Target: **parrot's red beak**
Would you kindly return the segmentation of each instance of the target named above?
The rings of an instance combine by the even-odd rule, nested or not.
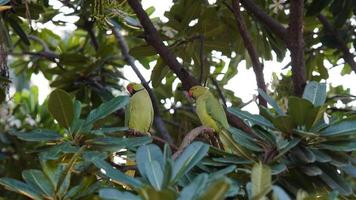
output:
[[[192,91],[188,91],[188,95],[190,98],[194,98],[193,97]]]
[[[126,87],[128,91],[132,96],[133,92],[133,88],[132,85],[128,84],[130,85],[126,85],[128,86]]]

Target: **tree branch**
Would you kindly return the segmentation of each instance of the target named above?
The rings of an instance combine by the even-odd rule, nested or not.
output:
[[[152,103],[154,111],[154,122],[155,126],[161,136],[170,143],[172,143],[172,139],[170,135],[165,126],[165,124],[162,119],[160,115],[159,104],[157,99],[153,92],[149,86],[149,85],[137,67],[134,59],[129,53],[129,49],[124,38],[118,29],[112,28],[112,31],[119,44],[121,51],[125,61],[129,64],[135,73],[138,77],[150,96]]]
[[[11,55],[29,55],[42,57],[46,59],[52,61],[56,61],[54,60],[59,58],[59,55],[55,53],[50,51],[48,53],[48,51],[32,52],[25,51],[20,53],[10,52]]]
[[[47,52],[51,52],[51,51],[48,46],[43,40],[38,37],[34,35],[30,35],[26,36],[29,37],[27,38],[37,42],[43,47],[43,51]]]
[[[136,14],[145,32],[146,38],[147,43],[151,45],[159,54],[172,71],[176,74],[181,81],[183,86],[185,90],[189,90],[193,85],[199,85],[199,82],[179,63],[176,58],[166,45],[165,46],[159,35],[159,34],[153,25],[148,16],[143,9],[140,3],[136,0],[128,0],[128,2],[131,7]],[[244,123],[243,120],[232,114],[227,111],[227,116],[230,123],[234,126],[241,129],[250,134],[254,134],[251,128]]]
[[[160,37],[158,32],[154,26],[138,0],[128,0],[128,2],[131,7],[136,14],[141,24],[144,29],[145,34],[145,38],[148,44],[152,46],[162,58],[169,67],[178,77],[181,81],[184,89],[188,90],[195,85],[199,85],[198,80],[193,77],[183,66],[183,65],[179,63],[175,56],[170,50],[163,42]]]
[[[99,47],[99,44],[96,37],[94,32],[93,27],[94,22],[93,21],[85,20],[83,28],[84,29],[87,31],[92,44],[95,50],[97,51]]]
[[[288,31],[289,39],[287,45],[291,53],[292,77],[294,89],[294,93],[296,96],[300,96],[303,94],[304,88],[306,84],[306,74],[304,56],[304,50],[303,27],[303,20],[304,0],[290,0],[290,7],[289,26]]]
[[[253,42],[251,37],[248,31],[243,18],[241,14],[240,5],[240,0],[232,0],[232,8],[237,24],[238,29],[243,41],[246,48],[249,54],[250,58],[252,62],[253,71],[254,71],[256,78],[257,86],[265,92],[266,92],[266,86],[264,78],[263,69],[263,65],[259,60],[259,56],[258,56],[256,48],[253,46]],[[267,103],[265,99],[260,95],[258,96],[259,100],[259,104],[262,106],[267,107]]]
[[[343,53],[343,57],[345,61],[346,62],[351,66],[352,70],[356,73],[356,63],[354,59],[354,55],[349,51],[349,49],[342,38],[341,38],[339,33],[328,21],[326,17],[320,14],[317,17],[326,30],[327,31],[332,34],[336,41],[339,47],[338,47],[341,52]]]
[[[280,23],[276,20],[270,16],[263,10],[252,0],[241,0],[241,3],[247,11],[252,13],[256,18],[270,29],[273,33],[279,37],[284,41],[287,42],[288,34],[287,29],[283,27],[281,23]]]
[[[209,132],[213,133],[213,129],[207,127],[201,126],[196,128],[195,128],[188,133],[186,135],[183,139],[182,143],[181,144],[178,148],[176,152],[172,155],[173,159],[176,159],[184,150],[193,140],[201,134]]]

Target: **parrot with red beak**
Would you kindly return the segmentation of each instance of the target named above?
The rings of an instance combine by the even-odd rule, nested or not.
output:
[[[196,112],[203,126],[211,128],[217,133],[221,141],[226,152],[237,154],[249,159],[251,159],[251,157],[245,148],[236,143],[233,138],[231,134],[228,130],[229,130],[229,125],[224,109],[222,105],[214,95],[210,92],[208,88],[200,86],[193,86],[188,93],[189,96],[196,100]]]
[[[130,129],[134,131],[134,132],[145,133],[149,134],[150,129],[154,118],[154,112],[151,100],[149,95],[147,91],[142,84],[136,83],[130,83],[127,85],[127,89],[131,97],[125,113],[125,125]]]

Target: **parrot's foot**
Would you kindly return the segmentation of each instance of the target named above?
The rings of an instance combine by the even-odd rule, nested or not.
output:
[[[141,136],[145,136],[150,135],[148,136],[152,135],[148,132],[146,133],[137,131],[133,129],[129,129],[128,131],[130,134],[131,135],[136,137]]]
[[[224,149],[218,136],[215,132],[207,132],[207,136],[209,140],[209,143],[213,146],[219,149]]]

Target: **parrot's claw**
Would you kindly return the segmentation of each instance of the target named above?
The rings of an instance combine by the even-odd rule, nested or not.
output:
[[[150,135],[150,133],[148,132],[146,133],[137,131],[133,129],[129,129],[128,131],[130,134],[131,135],[136,137],[141,136]]]

